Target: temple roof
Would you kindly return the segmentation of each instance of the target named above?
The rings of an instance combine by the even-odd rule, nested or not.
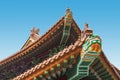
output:
[[[33,75],[36,76],[44,74],[44,72],[45,71],[48,71],[51,67],[49,67],[49,65],[54,64],[52,67],[52,69],[54,67],[59,63],[64,62],[62,61],[67,59],[64,58],[63,60],[63,55],[65,57],[66,54],[67,56],[70,55],[77,55],[77,57],[79,53],[75,52],[77,53],[73,53],[73,51],[79,51],[81,49],[83,42],[81,42],[80,37],[75,43],[70,45],[70,46],[67,47],[63,50],[57,53],[57,54],[50,58],[46,60],[45,60],[41,63],[32,68],[20,75],[14,78],[13,80],[20,80],[24,79],[25,80],[29,79],[30,80],[34,78]],[[110,74],[112,74],[115,78],[116,80],[119,79],[120,79],[120,72],[115,66],[110,63],[103,52],[102,52],[100,56],[99,57],[100,61],[102,61],[102,62],[110,72]],[[58,62],[59,61],[57,60],[61,61],[62,62]],[[92,65],[90,68],[92,69]],[[55,65],[56,62],[58,63],[56,64]],[[41,70],[45,70],[43,71]],[[70,56],[69,57],[70,59]],[[40,72],[37,72],[38,71]]]
[[[24,45],[20,51],[5,59],[1,61],[0,62],[0,66],[4,65],[2,64],[6,64],[6,63],[18,58],[19,57],[27,53],[28,52],[42,43],[52,35],[51,33],[53,33],[57,30],[58,26],[64,23],[64,17],[62,17],[56,24],[47,31],[44,35],[39,38],[37,35],[36,39],[37,37],[37,41],[35,38],[34,40],[31,44],[30,43],[28,47],[28,44],[26,47],[26,43],[29,41],[30,37],[29,38]],[[76,31],[80,34],[81,31],[80,30],[75,21],[73,19],[73,25],[75,25],[75,27]]]
[[[50,29],[42,36],[38,35],[39,29],[32,28],[31,33],[28,39],[19,52],[16,53],[2,61],[0,61],[0,68],[6,65],[16,63],[15,61],[18,59],[23,57],[27,55],[30,57],[28,54],[33,52],[31,51],[34,50],[36,51],[41,48],[37,48],[40,47],[43,45],[52,37],[57,40],[54,36],[58,34],[56,33],[60,33],[59,37],[63,36],[61,35],[63,34],[61,33],[65,31],[58,32],[57,31],[64,29],[63,26],[67,26],[67,27],[71,26],[73,33],[71,33],[74,40],[74,35],[77,36],[77,41],[76,39],[72,42],[68,43],[71,45],[68,45],[62,50],[58,52],[54,55],[53,56],[48,58],[44,60],[38,64],[32,67],[32,68],[25,71],[19,75],[15,76],[13,80],[29,80],[33,79],[38,76],[46,73],[46,75],[51,68],[53,69],[57,66],[63,65],[66,61],[70,61],[73,60],[71,64],[67,64],[66,68],[70,68],[72,63],[72,65],[75,65],[77,62],[77,57],[80,56],[80,52],[82,48],[83,43],[84,43],[86,38],[94,32],[88,27],[88,24],[85,24],[85,27],[83,31],[80,30],[80,29],[74,20],[72,16],[72,13],[69,8],[68,10],[67,8],[66,12],[65,16],[64,16]],[[91,73],[94,72],[95,75],[93,76],[97,76],[95,71],[91,71],[93,70],[91,69],[97,66],[94,65],[98,63],[99,64],[97,67],[102,66],[104,67],[102,68],[106,70],[104,71],[110,72],[108,73],[110,74],[105,76],[110,76],[117,80],[120,79],[120,71],[115,66],[110,63],[103,52],[103,50],[100,55],[95,62],[91,65],[89,71],[90,69]],[[59,43],[62,45],[63,43],[66,44],[64,41]],[[85,77],[85,80],[86,80],[90,77]],[[67,39],[68,41],[71,39]],[[74,33],[75,30],[75,35]],[[34,51],[33,54],[35,53]],[[5,66],[8,67],[10,66]],[[64,40],[64,36],[63,39]]]

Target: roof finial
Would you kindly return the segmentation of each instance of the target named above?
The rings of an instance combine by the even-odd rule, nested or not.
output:
[[[66,12],[66,14],[70,14],[68,13],[72,14],[72,12],[71,12],[69,7],[67,7]]]
[[[71,12],[69,7],[67,7],[65,16],[68,18],[72,18],[72,12]]]
[[[88,23],[85,23],[85,28],[89,28],[89,27]]]
[[[66,10],[65,18],[64,22],[65,21],[64,25],[67,26],[71,26],[73,17],[72,18],[72,13],[68,7]]]
[[[31,31],[31,36],[35,34],[39,34],[40,29],[39,31],[39,29],[35,29],[34,26]]]
[[[68,7],[67,6],[66,12],[70,12],[70,8]]]
[[[88,23],[85,23],[84,31],[88,37],[88,35],[92,35],[93,33],[93,32],[89,27]]]

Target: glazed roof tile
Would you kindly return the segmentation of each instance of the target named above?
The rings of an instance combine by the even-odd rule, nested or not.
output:
[[[48,66],[51,62],[52,63],[58,59],[63,58],[61,57],[68,53],[72,50],[75,50],[78,46],[80,48],[82,46],[83,42],[82,43],[80,39],[78,39],[75,43],[70,45],[70,46],[67,47],[63,50],[59,52],[55,55],[53,57],[49,58],[46,60],[45,60],[41,63],[32,68],[20,75],[14,78],[13,80],[20,80],[31,74],[41,68],[47,67],[47,64]],[[116,75],[120,78],[119,70],[115,69],[117,68],[115,67],[109,63],[109,62],[103,52],[102,55],[104,59],[105,57],[105,59],[108,63],[109,66],[110,64],[113,71],[113,73],[114,71]],[[80,46],[80,44],[81,44],[81,45]]]
[[[72,50],[76,49],[76,48],[81,46],[80,44],[80,46],[76,44],[77,45],[71,45],[63,50],[59,52],[55,55],[53,57],[49,58],[46,60],[45,60],[41,63],[32,68],[20,75],[13,79],[14,80],[20,80],[29,75],[41,68],[47,67],[48,64],[53,63],[53,61],[57,60],[58,59],[62,58],[62,56],[63,56]],[[79,43],[81,42],[79,38],[75,43],[78,42],[76,43],[80,42]]]

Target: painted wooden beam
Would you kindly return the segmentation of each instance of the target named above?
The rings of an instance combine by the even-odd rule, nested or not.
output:
[[[73,56],[75,55],[71,55],[69,62],[69,68],[72,68],[72,64],[75,57]]]
[[[34,80],[40,80],[36,77],[34,77]]]
[[[94,69],[91,69],[91,72],[95,75],[98,80],[102,80],[102,79]]]
[[[51,70],[52,76],[52,77],[57,78],[55,71],[55,69],[53,68],[49,69]]]
[[[102,63],[98,63],[100,64],[95,65],[94,70],[98,70],[98,68],[102,68]]]
[[[48,80],[51,80],[51,77],[48,71],[45,71],[44,73],[47,77]]]
[[[63,62],[63,70],[62,75],[64,75],[65,74],[68,61],[68,60],[65,59]]]
[[[43,75],[39,75],[39,78],[43,80],[47,80]]]
[[[59,77],[61,74],[60,68],[60,64],[57,64],[57,73]]]
[[[101,77],[105,75],[109,74],[109,72],[107,71],[102,72],[104,73],[99,74],[100,78]]]
[[[105,69],[102,65],[101,68],[100,68],[96,70],[95,70],[98,74],[106,70]]]
[[[112,78],[113,77],[109,74],[102,76],[102,79],[106,79],[110,77]]]

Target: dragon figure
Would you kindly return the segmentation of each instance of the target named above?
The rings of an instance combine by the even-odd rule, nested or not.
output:
[[[92,36],[88,36],[85,41],[83,45],[82,52],[81,51],[81,56],[82,60],[89,61],[93,61],[101,52],[101,40],[99,36],[95,35],[90,35]]]
[[[100,54],[101,52],[101,40],[99,36],[95,35],[91,34],[93,35],[89,35],[85,40],[82,46],[82,51],[80,53],[80,60],[77,66],[77,71],[76,75],[69,79],[70,80],[78,80],[84,77],[89,75],[89,67]]]

